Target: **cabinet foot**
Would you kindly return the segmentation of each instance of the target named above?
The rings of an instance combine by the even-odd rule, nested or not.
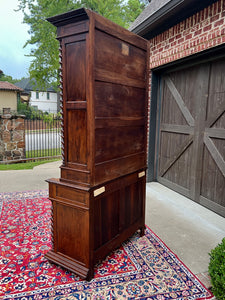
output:
[[[145,234],[145,229],[146,229],[145,225],[141,227],[140,230],[140,237],[144,236]]]

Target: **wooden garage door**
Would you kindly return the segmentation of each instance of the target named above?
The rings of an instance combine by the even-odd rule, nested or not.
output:
[[[225,59],[219,61],[203,64],[178,71],[171,72],[163,76],[161,81],[159,113],[158,150],[157,153],[157,177],[158,181],[224,216],[225,216]]]

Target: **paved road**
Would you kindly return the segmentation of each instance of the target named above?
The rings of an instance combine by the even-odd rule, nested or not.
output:
[[[37,166],[32,169],[22,170],[18,170],[0,171],[0,193],[3,192],[28,191],[32,190],[47,189],[49,184],[45,181],[50,178],[60,178],[60,171],[59,166],[63,163],[60,161],[56,161],[54,162],[48,163]]]

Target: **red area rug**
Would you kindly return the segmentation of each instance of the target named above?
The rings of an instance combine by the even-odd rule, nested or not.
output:
[[[0,211],[1,215],[0,224],[0,299],[106,299],[132,299],[165,300],[173,299],[186,300],[207,299],[213,296],[185,266],[151,230],[147,228],[145,236],[141,238],[136,234],[132,237],[120,248],[107,257],[105,261],[96,266],[94,279],[90,282],[82,281],[75,275],[50,263],[44,258],[44,254],[51,248],[50,227],[50,216],[51,204],[47,197],[47,191],[37,191],[33,192],[9,193],[0,194]]]

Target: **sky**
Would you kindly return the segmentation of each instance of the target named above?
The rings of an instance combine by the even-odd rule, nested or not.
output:
[[[23,46],[30,37],[28,33],[29,27],[28,25],[22,23],[23,21],[23,14],[21,11],[17,12],[13,11],[18,8],[18,0],[0,0],[0,70],[2,70],[5,75],[9,75],[13,77],[13,79],[19,79],[23,77],[29,77],[28,69],[30,64],[31,58],[24,55],[29,53],[29,49],[27,46],[24,50]]]

